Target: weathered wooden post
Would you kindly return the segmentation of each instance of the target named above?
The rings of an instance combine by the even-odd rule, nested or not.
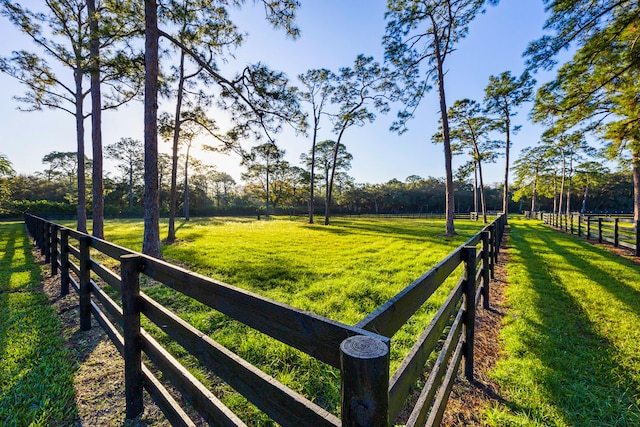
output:
[[[619,218],[614,218],[614,247],[618,247],[619,243]]]
[[[69,294],[69,285],[70,281],[69,276],[69,230],[66,228],[62,228],[60,231],[60,262],[61,284],[61,288],[60,295],[64,296]]]
[[[473,381],[474,375],[474,345],[475,323],[475,298],[476,258],[476,246],[467,246],[463,248],[462,256],[465,263],[464,301],[464,312],[462,320],[464,327],[463,331],[465,344],[463,352],[465,359],[465,375],[469,382]]]
[[[498,254],[497,252],[498,236],[497,238],[498,232],[498,224],[496,220],[492,229],[491,236],[491,251],[490,255],[491,261],[491,278],[495,280],[495,266],[497,263]]]
[[[357,335],[346,339],[340,344],[341,362],[341,387],[342,427],[357,427],[376,426],[385,427],[389,426],[388,412],[389,400],[388,390],[389,384],[389,362],[390,358],[389,349],[386,343],[374,337]]]
[[[591,226],[590,222],[591,218],[590,216],[587,216],[587,225],[586,238],[589,239],[590,239],[591,230]]]
[[[501,238],[502,234],[502,218],[499,218],[496,224],[496,229],[495,244],[494,251],[495,263],[497,264],[500,247]]]
[[[79,306],[80,328],[83,332],[91,329],[90,291],[90,273],[91,269],[90,250],[90,236],[82,235],[79,239],[79,266],[80,270],[79,279]]]
[[[41,234],[42,230],[40,221],[34,218],[34,232],[32,236],[38,249],[42,250],[41,243]]]
[[[571,235],[575,234],[574,233],[574,225],[573,221],[574,219],[573,214],[569,214],[568,217],[569,224],[568,228],[570,232]]]
[[[48,222],[43,222],[43,235],[42,242],[41,253],[45,258],[45,263],[50,263],[50,227]]]
[[[602,243],[602,218],[598,217],[598,243]]]
[[[124,351],[123,355],[125,363],[125,383],[126,419],[133,419],[143,412],[143,380],[141,350],[140,315],[140,292],[139,279],[141,256],[133,254],[124,255],[120,258],[121,264],[123,322]]]
[[[578,214],[578,236],[580,237],[582,236],[581,223],[581,214]]]
[[[37,237],[38,231],[38,225],[34,217],[30,215],[31,225],[31,236],[36,246],[38,245],[38,235]]]
[[[43,220],[42,219],[38,219],[38,246],[41,251],[41,254],[44,255],[44,244],[45,238],[44,240],[45,232],[45,225]]]
[[[53,276],[57,275],[58,271],[58,248],[57,250],[58,244],[58,232],[59,226],[53,223],[51,226],[51,251],[50,249],[51,254],[50,259],[51,257],[51,265],[50,263],[51,271],[51,275]]]
[[[489,232],[484,230],[481,234],[482,243],[482,247],[483,255],[482,253],[483,270],[482,274],[483,280],[483,309],[490,309],[489,302],[490,279],[489,258]]]

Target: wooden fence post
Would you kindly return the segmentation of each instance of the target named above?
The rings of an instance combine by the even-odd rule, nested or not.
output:
[[[51,275],[53,276],[57,275],[58,271],[58,232],[59,226],[53,223],[51,226],[51,251],[50,249],[51,254],[50,259],[51,257],[51,262],[50,266],[51,268]]]
[[[571,235],[575,234],[574,233],[574,219],[572,214],[569,214],[568,217],[569,224],[568,228],[570,232]]]
[[[495,221],[490,227],[490,252],[489,256],[490,260],[490,265],[491,279],[495,279],[495,260],[496,262],[495,251],[496,232],[497,226]]]
[[[483,309],[489,309],[489,300],[490,280],[489,257],[489,232],[484,230],[481,234],[482,241],[483,261],[483,271],[482,275],[483,279]]]
[[[469,382],[473,381],[474,373],[474,342],[475,320],[475,297],[476,259],[476,246],[466,246],[463,250],[462,255],[465,263],[464,306],[463,322],[464,326],[464,339],[465,375]]]
[[[45,263],[50,263],[50,228],[48,222],[43,222],[43,227],[41,253],[45,258]]]
[[[579,213],[578,215],[578,236],[580,237],[582,236],[581,223],[581,217],[582,217]]]
[[[619,218],[615,218],[614,221],[614,247],[618,247],[619,243]]]
[[[494,251],[495,255],[495,262],[497,265],[498,256],[500,248],[500,244],[501,240],[503,225],[503,219],[502,217],[498,219],[496,226],[496,238]]]
[[[37,220],[34,219],[35,222],[34,227],[34,233],[33,237],[35,242],[38,249],[42,250],[41,241],[42,226],[41,221]]]
[[[79,306],[80,328],[83,332],[91,329],[90,291],[90,273],[91,269],[90,250],[90,237],[85,235],[84,235],[79,238],[79,266],[80,270],[79,281]]]
[[[140,315],[140,296],[139,277],[141,256],[133,254],[121,256],[122,303],[123,311],[123,323],[125,374],[126,419],[133,419],[143,412],[143,382],[141,350]]]
[[[384,342],[373,337],[357,335],[346,339],[340,344],[341,364],[341,387],[342,427],[353,427],[378,426],[385,427],[389,426],[388,412],[389,398],[388,390],[389,384],[389,364],[390,356],[389,349]]]
[[[32,226],[31,232],[31,236],[36,246],[39,247],[38,242],[38,235],[37,237],[38,231],[38,224],[35,218],[31,216],[31,228]]]
[[[598,217],[598,243],[602,243],[602,218]]]
[[[587,216],[587,233],[586,238],[589,239],[590,239],[591,229],[590,224],[591,226],[590,221],[591,217],[589,216]]]
[[[42,255],[44,255],[44,246],[45,238],[44,240],[45,232],[45,224],[43,220],[39,218],[38,222],[39,226],[38,239],[38,245]]]
[[[60,295],[64,296],[69,294],[69,286],[70,282],[69,275],[69,230],[63,227],[60,231],[60,262],[61,284],[61,288]]]

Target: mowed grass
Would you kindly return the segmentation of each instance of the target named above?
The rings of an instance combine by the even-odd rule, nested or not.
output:
[[[508,303],[510,307],[501,336],[506,354],[498,363],[493,373],[501,388],[506,401],[486,413],[486,423],[497,426],[640,426],[640,267],[605,250],[532,221],[510,221],[510,260],[508,266]]]
[[[47,303],[46,297],[39,288],[42,280],[40,266],[35,263],[31,253],[32,245],[25,233],[24,224],[15,222],[0,223],[0,426],[36,426],[65,425],[73,421],[77,411],[74,403],[73,364],[63,346],[60,321],[55,312]]]
[[[244,218],[197,218],[187,222],[178,222],[177,243],[162,248],[164,257],[202,274],[275,300],[351,325],[355,324],[432,267],[483,227],[481,222],[456,221],[457,237],[444,237],[444,221],[417,219],[333,219],[331,225],[307,224],[304,219],[280,218],[260,221]],[[219,342],[290,387],[334,413],[339,413],[340,397],[339,372],[294,349],[276,341],[159,284],[146,283],[144,291]],[[391,356],[393,373],[461,275],[459,270],[407,325],[393,337]],[[195,369],[194,373],[221,396],[224,402],[253,425],[269,425],[265,417],[209,374]],[[105,233],[107,240],[135,250],[141,250],[143,223],[138,220],[119,220],[106,222]],[[196,362],[149,323],[144,325],[190,368],[195,368]],[[166,223],[161,224],[161,235],[166,237]]]

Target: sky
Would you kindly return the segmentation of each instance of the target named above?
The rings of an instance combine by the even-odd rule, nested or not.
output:
[[[248,33],[247,42],[236,51],[235,59],[224,65],[223,72],[239,71],[247,63],[263,62],[273,69],[284,71],[295,85],[298,75],[312,68],[326,68],[337,72],[340,67],[351,66],[358,54],[372,56],[379,62],[383,61],[382,37],[385,31],[386,0],[303,0],[296,19],[302,35],[296,40],[289,39],[282,31],[272,29],[264,20],[264,10],[258,6],[246,6],[242,9],[232,11],[234,22],[243,32]],[[482,101],[489,76],[511,71],[513,75],[520,75],[524,68],[523,53],[529,43],[543,35],[542,27],[546,19],[542,0],[501,0],[498,6],[488,6],[485,14],[479,16],[471,23],[467,37],[459,43],[446,62],[445,87],[448,107],[456,100],[466,98]],[[438,129],[439,105],[437,90],[432,90],[422,101],[406,133],[398,135],[388,130],[399,108],[394,105],[388,115],[378,114],[374,123],[347,129],[342,141],[353,156],[350,174],[357,182],[380,183],[394,178],[403,181],[409,176],[444,177],[443,147],[431,143],[431,137]],[[18,103],[12,98],[24,94],[24,88],[9,76],[0,73],[0,152],[8,157],[17,172],[28,174],[43,170],[42,157],[52,151],[76,151],[74,117],[65,112],[52,110],[33,112],[17,111]],[[143,109],[140,101],[103,114],[103,144],[107,145],[125,137],[143,140]],[[199,145],[213,142],[201,137],[191,151],[195,157],[240,181],[241,169],[237,155],[223,155],[202,151]],[[523,128],[513,139],[512,160],[517,158],[521,149],[537,143],[543,128],[530,122],[528,118],[531,104],[522,107],[514,121]],[[5,19],[0,17],[0,56],[9,56],[14,49],[35,50],[34,45]],[[311,138],[286,131],[276,137],[278,145],[286,151],[285,158],[293,165],[302,166],[299,154],[310,151]],[[484,166],[485,183],[497,183],[504,177],[504,159],[500,158],[497,163]],[[321,123],[320,139],[336,139],[327,120]],[[159,110],[174,111],[174,100],[162,99]],[[551,73],[534,74],[540,85],[553,78]],[[105,159],[105,170],[112,176],[117,175],[114,163]],[[85,123],[87,152],[90,157],[90,120]],[[171,144],[160,141],[160,151],[169,153]],[[27,7],[42,4],[36,0],[23,0],[22,4]],[[468,159],[458,155],[454,160],[454,168]],[[246,141],[245,147],[255,146],[256,141]],[[210,115],[218,118],[220,113],[212,109]]]

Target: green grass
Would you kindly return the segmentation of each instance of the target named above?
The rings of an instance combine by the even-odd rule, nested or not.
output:
[[[212,219],[206,218],[178,224],[178,242],[162,248],[164,257],[205,275],[248,290],[272,299],[352,325],[356,323],[429,269],[482,228],[480,222],[456,221],[458,235],[454,238],[443,238],[444,222],[414,219],[334,219],[330,226],[308,224],[303,220],[280,218],[265,220],[234,218]],[[335,413],[339,412],[340,398],[339,374],[336,370],[161,285],[148,283],[143,290],[216,340],[285,384]],[[393,372],[444,300],[461,273],[456,271],[456,276],[445,285],[405,327],[393,337],[391,355]],[[254,425],[268,425],[265,417],[205,372],[194,369],[194,373],[208,386],[216,390],[230,408]],[[107,240],[135,250],[141,250],[142,222],[134,220],[106,221],[105,234]],[[146,322],[145,326],[191,369],[197,364],[177,345],[172,343],[156,328]],[[161,235],[166,236],[166,222],[161,227]]]
[[[555,231],[534,221],[510,221],[510,239],[507,300],[510,307],[501,336],[506,354],[498,363],[493,373],[506,399],[504,403],[489,410],[485,415],[487,424],[498,426],[640,426],[640,268],[626,260],[574,237]]]
[[[76,415],[76,408],[74,404],[73,366],[63,345],[60,322],[55,312],[47,303],[46,297],[40,289],[41,277],[40,267],[35,263],[31,251],[32,246],[24,231],[24,224],[2,222],[0,228],[0,426],[35,426],[64,425],[72,421]]]

